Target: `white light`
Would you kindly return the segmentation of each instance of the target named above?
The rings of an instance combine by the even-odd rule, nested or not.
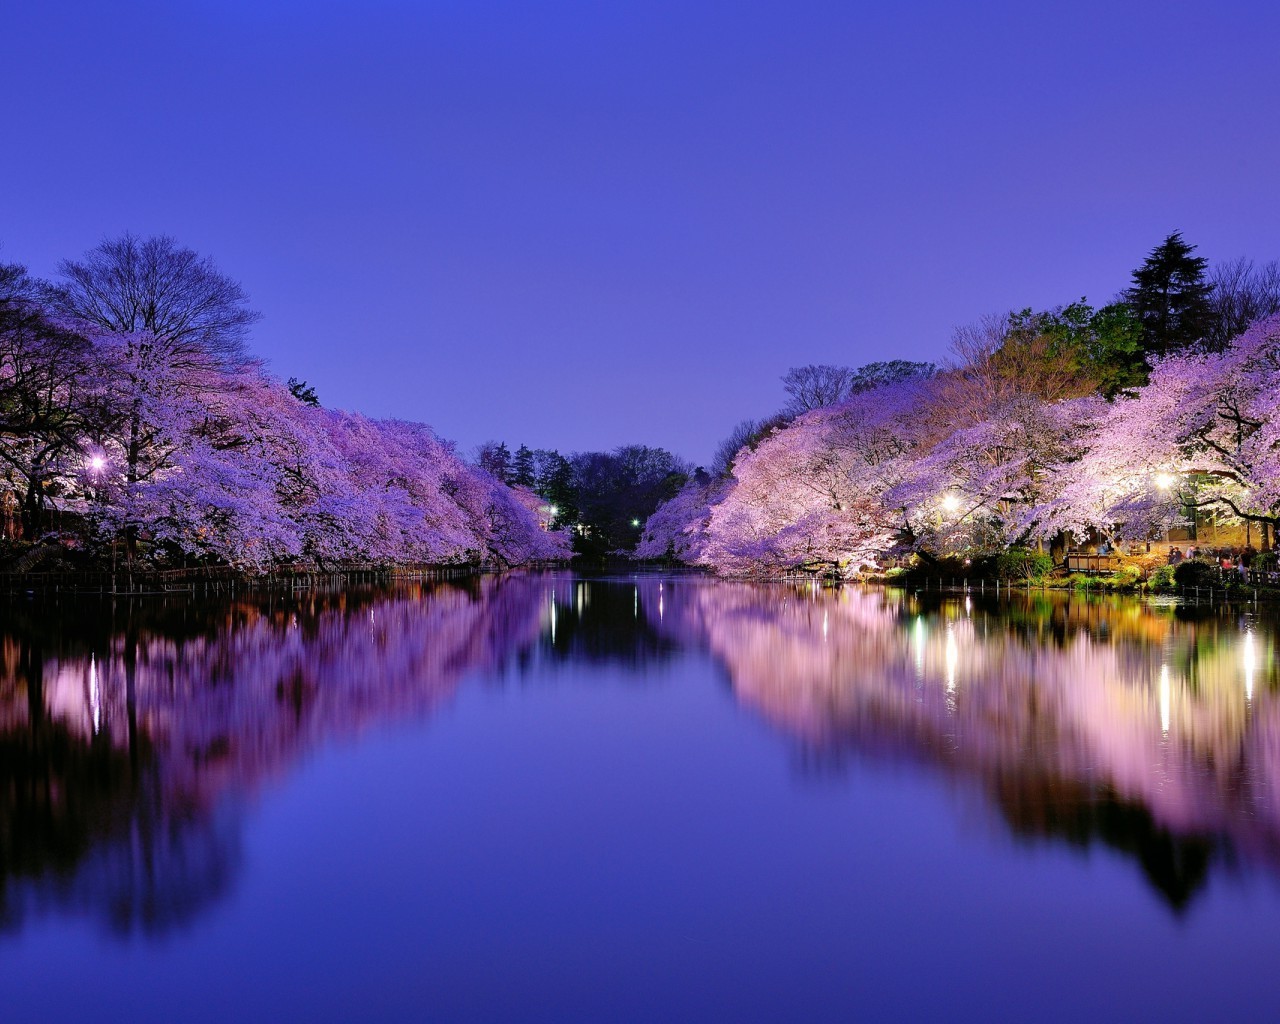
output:
[[[1255,648],[1253,632],[1250,630],[1245,633],[1243,643],[1243,661],[1246,698],[1250,702],[1253,696],[1255,667]]]
[[[100,455],[95,455],[90,460],[90,466],[93,471],[100,471],[105,467],[106,461],[104,457]]]
[[[956,686],[956,671],[958,664],[958,648],[952,624],[948,623],[946,629],[945,658],[947,679],[946,686],[948,693],[954,693]]]
[[[1166,490],[1173,486],[1175,479],[1173,475],[1166,473],[1158,473],[1155,477],[1155,483],[1159,489]]]
[[[960,507],[960,500],[955,494],[947,494],[942,499],[941,503],[944,510],[948,512],[954,512]]]
[[[1159,694],[1159,703],[1162,733],[1167,735],[1170,727],[1171,711],[1171,685],[1168,665],[1162,665],[1160,671]]]
[[[547,510],[550,516],[553,517],[557,516],[559,512],[558,506],[554,505],[547,506]]]

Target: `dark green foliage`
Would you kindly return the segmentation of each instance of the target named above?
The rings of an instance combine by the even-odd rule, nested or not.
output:
[[[1193,255],[1195,247],[1185,242],[1179,232],[1174,232],[1150,253],[1143,265],[1132,273],[1132,286],[1125,292],[1125,301],[1132,309],[1142,326],[1144,351],[1149,356],[1161,356],[1194,346],[1207,336],[1211,325],[1210,284],[1206,277],[1207,260]]]
[[[1041,582],[1053,572],[1055,565],[1050,555],[1015,547],[996,555],[995,568],[997,577],[1004,579],[1015,579]]]
[[[511,481],[513,485],[531,488],[535,486],[536,478],[534,454],[526,445],[521,444],[517,450],[511,465]]]
[[[848,394],[852,395],[883,386],[900,383],[911,379],[932,377],[937,371],[937,365],[931,362],[920,362],[896,359],[888,361],[873,362],[862,366],[856,370],[848,388]]]
[[[1142,326],[1132,309],[1124,303],[1113,303],[1095,310],[1083,297],[1078,302],[1035,314],[1029,308],[1013,315],[1010,321],[1010,332],[1042,333],[1052,341],[1051,352],[1056,355],[1069,354],[1076,367],[1096,379],[1098,392],[1108,398],[1131,391],[1146,383],[1149,368],[1144,358]]]
[[[1221,577],[1218,568],[1206,562],[1195,560],[1189,560],[1179,563],[1174,569],[1174,582],[1181,587],[1211,587],[1220,585]]]
[[[621,446],[611,452],[576,453],[571,458],[575,501],[579,512],[581,527],[575,539],[575,548],[579,553],[594,557],[602,557],[614,552],[632,550],[639,539],[644,522],[662,502],[674,496],[688,479],[690,467],[666,450],[642,445]]]
[[[534,452],[535,470],[535,486],[538,494],[557,510],[552,519],[552,527],[557,528],[565,526],[574,527],[579,523],[580,515],[578,508],[573,469],[568,460],[557,451],[541,449]]]

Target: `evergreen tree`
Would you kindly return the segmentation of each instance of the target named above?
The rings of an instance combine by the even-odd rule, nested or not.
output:
[[[492,475],[495,479],[509,484],[511,476],[511,458],[509,450],[504,442],[495,442],[491,441],[483,443],[479,448],[477,461],[480,467]]]
[[[1207,259],[1193,255],[1196,247],[1186,243],[1179,232],[1174,232],[1150,253],[1143,265],[1132,273],[1133,284],[1123,296],[1142,326],[1144,352],[1149,356],[1160,356],[1196,345],[1207,333],[1211,319],[1210,295],[1212,287],[1206,276]]]
[[[539,449],[535,455],[538,467],[536,486],[537,493],[555,509],[552,525],[557,528],[576,524],[579,519],[579,513],[573,468],[569,461],[557,451]]]
[[[294,398],[307,405],[319,408],[320,404],[315,388],[304,380],[294,377],[290,377],[285,384]]]
[[[532,451],[525,445],[521,443],[514,457],[512,465],[512,477],[511,482],[515,485],[529,488],[533,488],[536,481],[534,456]]]

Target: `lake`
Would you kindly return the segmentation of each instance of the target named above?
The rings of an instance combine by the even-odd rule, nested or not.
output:
[[[682,575],[584,576],[566,572],[484,576],[442,584],[244,595],[231,599],[0,598],[0,1005],[5,1021],[1060,1021],[1269,1019],[1280,996],[1280,715],[1276,619],[1268,612],[1049,594],[914,594],[875,588],[753,585]]]

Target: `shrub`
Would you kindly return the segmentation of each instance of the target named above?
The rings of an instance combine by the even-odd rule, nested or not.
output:
[[[1054,571],[1054,563],[1051,555],[1029,551],[1024,548],[1012,548],[999,554],[996,558],[996,572],[999,577],[1009,579],[1023,579],[1033,582],[1041,582]]]
[[[1174,580],[1179,587],[1212,587],[1220,584],[1221,580],[1218,568],[1206,562],[1195,560],[1188,560],[1177,564],[1174,568]]]
[[[1124,565],[1104,580],[1107,586],[1114,589],[1125,589],[1135,587],[1139,580],[1142,573],[1136,565]]]
[[[1166,564],[1158,567],[1149,575],[1148,582],[1150,588],[1158,590],[1171,590],[1175,585],[1175,571],[1174,566]]]

